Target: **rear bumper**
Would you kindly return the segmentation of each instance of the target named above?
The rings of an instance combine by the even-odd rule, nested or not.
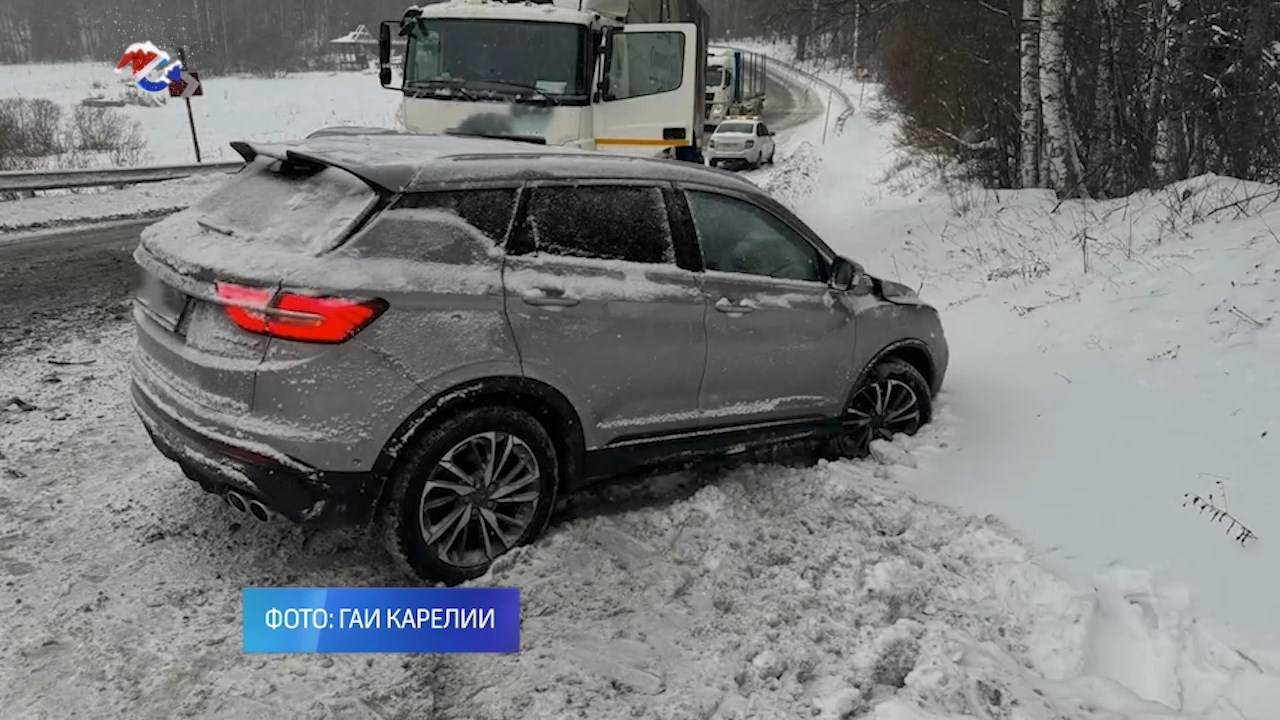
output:
[[[750,162],[762,151],[756,147],[751,149],[733,150],[709,149],[704,152],[704,156],[710,161]]]
[[[270,509],[293,522],[313,524],[360,524],[370,520],[383,483],[376,473],[343,473],[317,470],[290,458],[285,461],[262,452],[210,437],[161,409],[135,381],[130,385],[133,404],[154,444],[164,456],[179,464],[187,476],[196,481],[208,492],[218,494],[233,490],[260,501]]]

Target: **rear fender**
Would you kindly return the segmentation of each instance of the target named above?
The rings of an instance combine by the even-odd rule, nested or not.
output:
[[[554,388],[538,381],[511,375],[496,375],[463,382],[436,393],[418,407],[396,430],[386,444],[375,466],[375,471],[382,477],[390,476],[404,449],[424,431],[445,419],[464,410],[487,405],[508,405],[527,411],[541,422],[557,447],[562,487],[572,488],[582,478],[585,449],[581,421],[569,400]]]

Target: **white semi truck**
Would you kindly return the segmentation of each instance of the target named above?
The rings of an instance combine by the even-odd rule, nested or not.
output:
[[[441,3],[410,7],[399,21],[385,21],[380,28],[380,79],[384,87],[404,93],[398,119],[408,131],[498,137],[632,155],[658,156],[700,162],[704,130],[704,84],[707,16],[696,0],[449,0]],[[390,60],[394,45],[400,44],[405,58],[395,85]]]
[[[761,54],[743,50],[724,48],[712,48],[708,54],[705,81],[705,112],[707,133],[712,133],[723,120],[737,116],[758,116],[763,114],[766,94],[767,57]]]

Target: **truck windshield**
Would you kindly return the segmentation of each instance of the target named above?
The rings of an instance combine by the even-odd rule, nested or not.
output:
[[[585,26],[561,23],[502,20],[423,18],[413,26],[409,39],[405,70],[406,87],[439,84],[465,87],[472,98],[484,91],[573,99],[587,97],[587,34]]]
[[[721,88],[724,84],[724,68],[721,66],[708,66],[706,70],[706,79],[705,84],[707,88]]]

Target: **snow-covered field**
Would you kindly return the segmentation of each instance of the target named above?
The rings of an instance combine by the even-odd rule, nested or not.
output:
[[[586,718],[1163,719],[1266,720],[1280,716],[1280,591],[1274,524],[1280,493],[1266,475],[1277,463],[1274,306],[1280,291],[1280,207],[1273,189],[1213,177],[1121,201],[1061,204],[1039,192],[942,192],[921,175],[911,188],[879,182],[894,164],[892,126],[873,123],[863,109],[823,145],[820,122],[784,136],[779,166],[753,175],[870,272],[912,284],[941,307],[954,357],[936,422],[919,436],[877,445],[874,460],[793,467],[765,465],[682,475],[602,489],[570,501],[546,538],[506,559],[480,583],[523,588],[522,654],[514,656],[243,656],[239,649],[239,592],[244,585],[400,584],[367,536],[243,523],[152,451],[125,398],[128,326],[89,327],[45,352],[9,359],[0,374],[0,399],[23,398],[0,411],[0,609],[0,716]],[[1182,502],[1186,492],[1222,494],[1229,509],[1259,536],[1243,546]]]
[[[239,159],[228,145],[231,141],[247,139],[266,141],[292,139],[330,125],[362,125],[384,127],[392,125],[400,95],[380,87],[376,74],[356,72],[308,72],[273,78],[242,76],[202,76],[205,96],[193,98],[191,104],[204,161]],[[0,65],[0,98],[48,98],[63,107],[65,117],[85,98],[100,94],[116,97],[122,78],[114,72],[112,62]],[[149,153],[142,164],[184,164],[196,161],[184,102],[171,98],[161,107],[126,106],[117,109],[141,124]]]

